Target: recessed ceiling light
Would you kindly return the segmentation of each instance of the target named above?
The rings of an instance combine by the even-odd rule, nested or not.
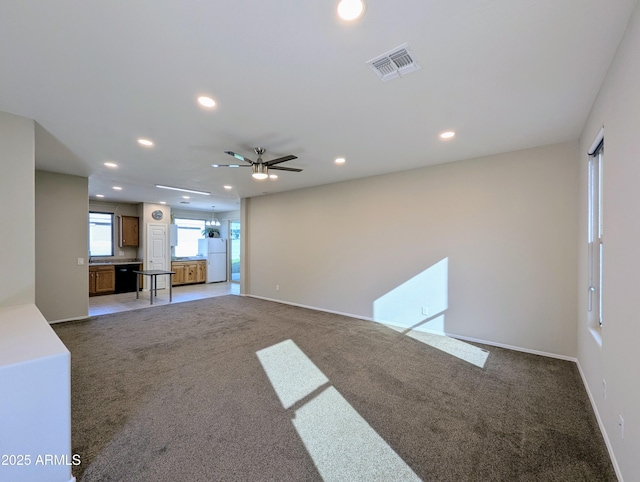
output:
[[[362,15],[364,10],[364,5],[363,1],[359,0],[342,0],[338,5],[337,10],[338,14],[342,19],[347,21],[351,21],[356,19]]]
[[[190,199],[190,196],[187,196],[185,195],[181,197],[184,199]]]
[[[122,190],[122,187],[118,186],[113,186],[113,189],[118,191]]]
[[[166,205],[166,202],[164,201],[160,201],[159,204]]]
[[[97,194],[96,197],[101,198],[103,198],[106,197],[102,194]]]
[[[146,147],[150,147],[154,145],[153,141],[144,138],[140,138],[136,141],[141,145]]]
[[[337,164],[342,164],[346,162],[345,158],[339,157],[337,158],[336,158],[334,162]]]
[[[455,136],[455,132],[453,131],[445,131],[440,134],[440,138],[445,140],[453,138]]]
[[[212,108],[216,106],[216,102],[211,98],[207,96],[199,96],[197,100],[200,105],[207,108]]]
[[[156,185],[155,187],[164,189],[173,190],[184,192],[186,192],[203,195],[210,195],[210,192],[206,192],[194,190],[175,187],[168,186],[164,185]]]
[[[269,178],[273,179],[277,179],[279,177],[275,174],[269,174]]]
[[[223,189],[230,190],[232,189],[232,186],[228,185],[224,185],[223,187],[225,188]]]
[[[119,166],[115,163],[111,162],[105,162],[104,165],[111,168],[116,168]]]

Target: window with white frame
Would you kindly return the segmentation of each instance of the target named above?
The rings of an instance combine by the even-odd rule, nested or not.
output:
[[[602,282],[603,278],[603,221],[602,202],[604,138],[603,129],[594,142],[589,152],[588,177],[588,281],[588,311],[593,315],[592,319],[597,318],[600,327],[603,323],[602,294],[603,290]]]
[[[113,243],[114,239],[113,232],[113,223],[114,215],[111,213],[93,212],[89,212],[89,257],[96,257],[113,256]]]
[[[205,221],[193,219],[175,218],[174,222],[177,226],[177,244],[175,248],[175,257],[183,257],[196,256],[198,253],[198,240],[203,238],[202,232],[205,227]]]

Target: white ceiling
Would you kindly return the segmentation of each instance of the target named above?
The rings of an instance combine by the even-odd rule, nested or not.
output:
[[[107,201],[150,202],[166,201],[174,207],[223,210],[239,208],[239,198],[283,191],[577,139],[637,0],[368,0],[366,14],[352,25],[335,16],[337,1],[173,0],[84,1],[0,0],[0,110],[36,120],[36,166],[40,169],[89,177],[90,198],[101,192]],[[299,157],[283,165],[305,169],[300,173],[280,172],[277,180],[253,181],[249,169],[214,169],[209,165],[233,160],[222,152],[230,149],[255,160],[252,147],[266,147],[264,161],[290,153]],[[384,84],[365,63],[407,41],[422,69]],[[211,196],[192,195],[189,206],[181,205],[181,194],[154,188],[157,183],[212,192]],[[219,105],[209,112],[196,105],[197,95],[211,95]],[[443,143],[437,134],[450,128],[458,133],[454,139]],[[140,136],[155,140],[154,148],[142,148],[135,142]],[[102,165],[106,160],[120,164],[116,171]],[[332,162],[340,155],[348,161],[340,167]],[[111,189],[114,184],[124,188],[119,193]]]

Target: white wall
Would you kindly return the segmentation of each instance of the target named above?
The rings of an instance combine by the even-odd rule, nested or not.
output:
[[[36,305],[49,322],[86,318],[88,313],[88,178],[41,171],[36,171],[35,183],[36,235]],[[78,259],[82,259],[82,264],[78,265]]]
[[[576,356],[576,257],[578,196],[577,143],[566,143],[273,195],[248,199],[244,202],[247,278],[243,287],[247,294],[384,321],[415,324],[423,321],[422,306],[430,306],[430,316],[442,315],[429,324],[452,334],[569,357]],[[402,320],[387,319],[401,309]]]
[[[0,279],[0,307],[31,303],[35,303],[35,248],[34,227],[35,223],[34,176],[35,163],[34,158],[34,120],[0,112],[0,217],[3,226],[0,238],[0,251],[3,255],[2,272]]]
[[[629,22],[627,31],[603,84],[580,139],[580,216],[579,241],[578,360],[609,443],[614,452],[620,476],[629,481],[640,479],[640,385],[636,373],[640,363],[640,351],[637,346],[640,339],[640,322],[638,303],[640,288],[638,278],[640,271],[640,88],[640,8],[637,7]],[[596,329],[595,334],[601,336],[601,345],[590,328],[587,314],[586,221],[587,149],[602,126],[605,127],[603,206],[604,228],[603,311],[604,324],[602,330]],[[626,420],[623,439],[618,424],[619,414]],[[607,382],[607,399],[603,398],[602,379]]]
[[[0,164],[2,171],[0,178],[0,217],[4,226],[0,240],[0,249],[3,254],[2,273],[0,277],[0,385],[2,392],[0,405],[0,454],[34,454],[33,464],[28,467],[0,467],[0,478],[8,480],[65,482],[71,480],[71,467],[64,465],[35,465],[35,454],[54,454],[71,458],[70,389],[70,364],[69,353],[48,325],[36,307],[35,240],[35,202],[34,121],[0,112]]]

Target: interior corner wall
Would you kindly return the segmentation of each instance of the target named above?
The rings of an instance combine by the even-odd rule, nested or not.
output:
[[[246,199],[243,211],[247,221],[242,230],[246,243],[242,260],[248,267],[244,287],[250,295],[386,322],[396,312],[419,323],[436,317],[441,330],[450,334],[567,357],[576,356],[577,287],[575,282],[577,266],[578,154],[576,141],[294,191]],[[437,287],[429,276],[437,266]],[[382,302],[386,304],[383,314],[375,312]],[[429,314],[421,315],[426,304]]]
[[[35,245],[34,234],[35,224],[34,181],[35,159],[35,125],[33,120],[6,113],[0,112],[0,163],[2,170],[0,177],[0,215],[4,228],[0,237],[0,250],[3,254],[2,273],[0,277],[0,307],[35,303]]]
[[[41,171],[35,171],[35,206],[36,234],[35,238],[36,280],[36,305],[48,322],[52,322],[86,318],[88,313],[88,178]],[[78,259],[82,259],[82,265],[78,265]]]
[[[585,126],[580,141],[580,202],[578,298],[578,360],[607,441],[614,455],[614,463],[621,479],[637,480],[640,473],[640,458],[637,451],[640,446],[640,388],[635,371],[640,364],[640,351],[637,346],[640,333],[638,299],[640,264],[640,215],[640,136],[638,131],[640,124],[640,97],[637,92],[640,80],[640,5],[636,7]],[[603,244],[604,248],[603,281],[603,325],[601,329],[589,320],[587,308],[587,173],[588,149],[603,125],[605,130],[603,169]],[[620,415],[624,418],[624,438],[619,425]],[[603,380],[606,381],[606,399],[603,387]]]

